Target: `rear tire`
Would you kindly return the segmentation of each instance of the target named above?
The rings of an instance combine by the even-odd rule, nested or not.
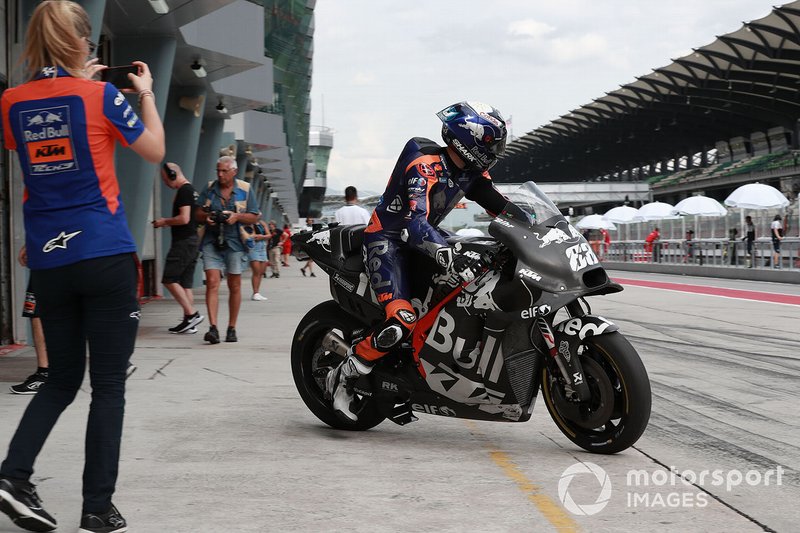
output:
[[[649,378],[637,352],[619,331],[607,334],[588,337],[584,342],[584,349],[580,356],[585,376],[593,397],[587,402],[576,404],[564,399],[561,375],[551,375],[548,366],[543,367],[542,388],[545,404],[557,426],[572,442],[589,452],[605,454],[617,453],[633,445],[643,433],[648,424],[652,400]]]
[[[363,407],[359,413],[357,422],[344,421],[333,409],[331,401],[324,398],[325,387],[324,383],[327,370],[336,366],[343,360],[338,354],[323,349],[321,345],[322,339],[328,332],[335,330],[348,344],[352,339],[352,332],[364,326],[345,311],[333,300],[319,304],[309,311],[300,322],[294,335],[291,352],[291,360],[292,372],[296,387],[303,401],[317,418],[332,427],[338,429],[361,431],[369,429],[381,423],[386,418],[379,413],[374,403],[369,400],[364,401]]]

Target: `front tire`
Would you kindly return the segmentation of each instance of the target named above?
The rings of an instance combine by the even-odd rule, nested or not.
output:
[[[617,453],[633,445],[643,433],[649,421],[652,400],[649,378],[637,352],[621,333],[614,332],[604,335],[587,337],[580,355],[585,378],[593,395],[589,401],[577,404],[566,399],[563,392],[563,382],[560,374],[551,374],[548,364],[543,368],[542,390],[546,406],[557,426],[573,443],[590,452],[605,454]]]
[[[338,429],[361,431],[369,429],[381,423],[385,419],[370,400],[363,401],[363,408],[359,411],[357,423],[344,420],[334,411],[330,400],[325,399],[325,378],[328,370],[335,367],[342,361],[342,357],[335,353],[323,349],[321,345],[323,337],[330,331],[335,331],[349,344],[352,339],[352,332],[364,326],[344,311],[336,302],[331,300],[317,305],[306,314],[299,324],[294,335],[291,352],[291,364],[294,381],[301,398],[314,415],[329,426]]]

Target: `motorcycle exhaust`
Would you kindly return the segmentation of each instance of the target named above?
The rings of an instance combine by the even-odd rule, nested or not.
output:
[[[339,335],[332,331],[330,331],[323,337],[321,345],[323,349],[333,352],[345,358],[350,347]]]

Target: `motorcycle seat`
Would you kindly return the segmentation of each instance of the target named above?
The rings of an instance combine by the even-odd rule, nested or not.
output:
[[[331,230],[331,254],[335,262],[344,270],[355,273],[363,271],[364,269],[361,250],[364,238],[364,230],[367,225],[346,225],[344,226],[339,226]]]

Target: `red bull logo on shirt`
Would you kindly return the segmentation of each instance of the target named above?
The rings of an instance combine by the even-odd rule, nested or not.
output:
[[[70,111],[68,106],[57,106],[49,108],[20,112],[20,123],[30,165],[30,174],[38,175],[77,169],[77,163],[70,134]]]

